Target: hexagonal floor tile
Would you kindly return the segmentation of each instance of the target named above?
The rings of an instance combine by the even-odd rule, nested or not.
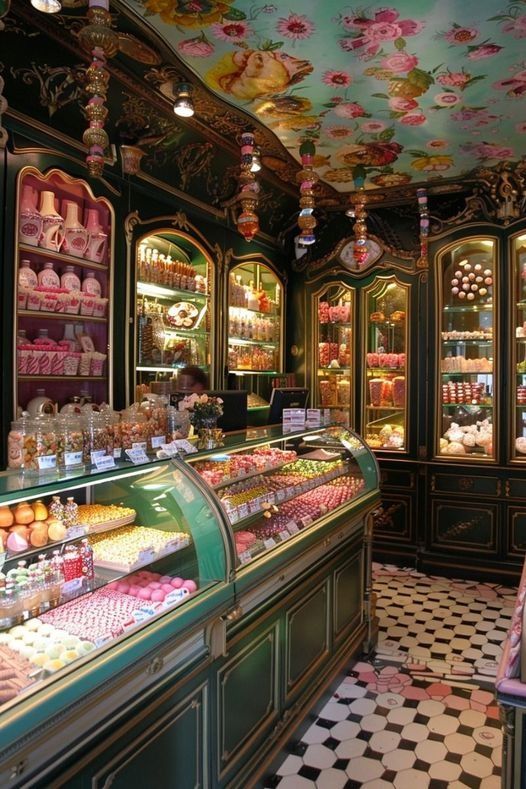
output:
[[[354,714],[361,715],[365,715],[372,714],[376,708],[376,701],[371,699],[361,698],[363,699],[357,699],[350,703],[349,708],[350,712]]]
[[[427,740],[417,744],[415,748],[415,753],[419,760],[432,764],[443,761],[447,754],[447,750],[442,742]]]
[[[382,758],[382,763],[386,769],[394,771],[400,771],[412,768],[416,760],[416,756],[414,750],[404,750],[396,748],[397,749],[383,755]]]
[[[329,731],[328,729],[319,726],[314,723],[309,728],[301,738],[303,743],[310,744],[321,744],[327,739]]]
[[[335,752],[323,745],[319,744],[312,745],[309,745],[303,756],[303,762],[307,765],[321,769],[324,769],[332,766],[336,760]]]
[[[279,783],[280,789],[315,789],[316,787],[315,782],[302,777],[303,776],[294,775],[292,776],[285,776]]]
[[[380,778],[384,771],[384,767],[379,761],[361,756],[351,760],[346,769],[346,773],[351,780],[358,782],[372,781]]]
[[[405,701],[404,696],[398,693],[390,692],[385,693],[377,694],[376,701],[377,706],[389,709],[389,710],[402,707]]]
[[[277,771],[277,774],[283,776],[292,775],[296,775],[303,764],[303,761],[301,757],[292,754],[287,756],[283,763],[282,763]]]
[[[461,766],[466,773],[473,775],[479,778],[485,778],[492,775],[494,766],[492,761],[487,757],[475,752],[471,752],[464,755],[461,760]]]
[[[360,725],[353,721],[346,721],[348,720],[339,722],[331,728],[330,733],[333,738],[342,742],[356,737],[360,730]]]
[[[408,787],[418,787],[418,789],[427,789],[429,786],[430,780],[428,775],[420,771],[412,769],[402,770],[396,774],[393,784],[396,789],[408,789]]]
[[[470,709],[468,710],[463,710],[460,714],[459,719],[461,724],[473,728],[480,727],[484,725],[486,721],[486,715],[479,711]]]
[[[351,739],[343,742],[335,749],[336,757],[341,758],[353,759],[362,756],[367,747],[367,741],[360,739]]]
[[[360,725],[362,730],[369,732],[380,732],[385,728],[387,721],[386,717],[376,714],[370,714],[364,716],[361,721]]]
[[[473,738],[463,734],[453,733],[455,734],[447,735],[444,739],[444,743],[448,751],[452,753],[464,755],[473,751],[475,746],[475,742]]]
[[[422,742],[428,738],[429,732],[426,726],[422,724],[415,723],[411,723],[404,726],[401,734],[403,739],[413,742]]]
[[[457,731],[460,724],[458,718],[453,715],[447,715],[439,715],[432,718],[428,721],[427,726],[430,732],[444,736],[455,733]]]
[[[461,765],[447,761],[439,762],[431,765],[429,769],[429,775],[433,780],[452,782],[458,780],[462,772]]]
[[[397,749],[401,739],[399,734],[395,732],[385,731],[380,731],[375,733],[374,733],[369,741],[369,746],[373,751],[384,754]]]
[[[430,718],[444,713],[445,707],[443,703],[439,701],[433,700],[426,700],[419,702],[417,710],[419,714],[424,715]]]
[[[326,704],[319,713],[319,717],[331,721],[337,722],[345,720],[349,713],[349,707],[347,704],[343,704],[331,701]]]
[[[405,725],[413,722],[416,715],[416,708],[410,707],[403,707],[391,710],[387,715],[388,722],[399,725]]]
[[[323,770],[316,781],[316,789],[343,789],[348,779],[348,777],[345,771],[332,768],[328,768]]]

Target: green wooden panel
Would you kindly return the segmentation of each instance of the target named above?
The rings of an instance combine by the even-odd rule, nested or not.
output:
[[[508,554],[523,557],[526,551],[526,507],[509,507],[507,511],[507,517],[506,521],[509,529],[508,548]]]
[[[441,548],[445,547],[454,548],[456,552],[489,553],[497,552],[498,505],[474,503],[470,506],[455,505],[435,499],[432,503],[432,537],[433,547]]]
[[[402,488],[414,490],[416,486],[416,472],[403,469],[392,469],[381,466],[381,475],[380,480],[381,488],[388,487]]]
[[[362,556],[361,552],[333,572],[334,596],[333,632],[336,638],[352,626],[360,623],[362,611],[362,590],[363,586],[362,569]]]
[[[329,641],[328,578],[320,585],[308,594],[302,596],[302,600],[289,609],[286,615],[286,678],[288,691],[294,687],[329,649]]]
[[[188,697],[161,718],[146,721],[140,734],[131,741],[128,735],[118,742],[122,750],[112,751],[112,758],[91,777],[91,786],[95,789],[110,786],[114,789],[143,789],[147,786],[156,787],[166,786],[181,789],[194,789],[208,785],[207,764],[208,744],[206,740],[208,708],[206,687],[201,687],[197,692]]]
[[[382,495],[381,504],[379,513],[374,519],[374,523],[373,536],[375,540],[380,537],[390,539],[395,539],[399,541],[408,542],[412,540],[412,518],[413,500],[411,496],[390,494],[391,495]]]
[[[498,477],[492,476],[475,476],[471,474],[447,474],[437,473],[432,475],[431,480],[431,489],[436,492],[457,493],[463,496],[499,496],[501,491],[501,481]]]
[[[277,687],[278,645],[278,625],[276,623],[264,633],[252,638],[251,642],[232,656],[218,673],[218,711],[219,716],[217,733],[218,739],[221,769],[233,760],[252,735],[264,732],[265,725],[274,720],[278,713],[279,696]]]
[[[526,478],[514,478],[508,477],[505,484],[506,496],[508,498],[519,498],[523,499],[526,498]]]

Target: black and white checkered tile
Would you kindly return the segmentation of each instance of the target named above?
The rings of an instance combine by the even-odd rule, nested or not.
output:
[[[291,740],[280,767],[262,783],[268,789],[451,789],[499,789],[502,737],[492,683],[511,616],[516,590],[490,585],[427,577],[413,571],[387,566],[375,566],[375,588],[381,636],[374,661],[356,661],[300,741]]]

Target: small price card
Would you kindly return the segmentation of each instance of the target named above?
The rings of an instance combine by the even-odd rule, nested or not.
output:
[[[268,550],[276,546],[276,542],[273,538],[269,538],[265,540],[264,541],[264,545],[267,550]]]
[[[115,468],[115,458],[111,455],[105,455],[105,454],[101,456],[94,459],[93,461],[96,467],[99,471]]]
[[[7,553],[4,551],[0,551],[0,570],[1,570],[7,558]]]
[[[183,601],[185,597],[189,596],[189,591],[185,588],[181,588],[179,589],[175,589],[167,594],[163,602],[163,607],[167,608],[175,605]]]
[[[239,519],[245,518],[246,517],[250,514],[248,506],[246,503],[244,503],[239,505],[238,510],[238,515]]]
[[[122,447],[115,447],[113,453],[114,458],[118,460],[119,459],[122,457]]]
[[[286,491],[283,489],[279,489],[281,490],[276,491],[275,495],[276,503],[279,503],[283,501],[286,496]]]
[[[151,563],[155,560],[156,556],[155,552],[153,548],[144,549],[139,552],[137,559],[137,563],[143,564],[147,564]]]
[[[133,464],[142,464],[148,462],[148,458],[145,451],[142,447],[135,446],[131,449],[127,449],[126,454]]]
[[[83,583],[83,577],[78,577],[80,578],[75,578],[62,584],[61,589],[61,595],[68,596],[74,594],[82,589]]]
[[[151,440],[152,448],[153,449],[159,448],[163,446],[164,445],[166,441],[166,437],[164,436],[152,436]]]
[[[196,453],[198,451],[196,447],[186,439],[178,439],[171,442],[171,445],[176,447],[176,451],[181,452],[188,454]]]
[[[82,463],[83,455],[82,451],[78,452],[65,452],[64,454],[65,466],[67,467],[79,465]]]
[[[295,521],[289,521],[286,526],[287,530],[292,535],[299,532],[299,528]]]
[[[68,539],[85,537],[87,533],[86,527],[79,525],[69,527],[66,531],[66,534]]]
[[[301,519],[302,522],[304,527],[306,527],[310,525],[313,521],[313,518],[310,516],[303,516]]]
[[[290,533],[287,529],[283,529],[283,530],[279,532],[279,536],[282,541],[284,541],[290,538],[291,534]]]
[[[38,464],[39,470],[44,470],[55,469],[57,464],[56,455],[46,455],[38,457]]]
[[[251,561],[252,557],[251,553],[248,551],[243,551],[243,552],[239,554],[239,559],[241,564],[244,564],[250,561]]]
[[[259,512],[260,508],[260,503],[259,499],[255,499],[249,503],[249,509],[250,513],[254,513]]]
[[[132,445],[132,449],[142,449],[146,454],[147,446],[147,442],[133,442]]]

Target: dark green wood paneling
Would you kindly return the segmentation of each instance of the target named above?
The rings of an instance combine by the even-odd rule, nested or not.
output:
[[[473,474],[471,468],[467,474],[460,468],[458,473],[454,474],[448,473],[434,473],[431,477],[431,490],[435,492],[456,493],[462,495],[463,497],[472,496],[498,497],[501,492],[501,480],[495,476],[485,476]]]
[[[507,498],[515,498],[526,499],[526,478],[522,479],[514,477],[507,477],[505,484],[505,494]]]
[[[473,555],[488,554],[496,554],[498,547],[498,507],[492,504],[477,502],[468,505],[449,503],[445,500],[433,499],[432,504],[432,547],[439,549],[448,548],[460,552],[473,553]]]
[[[382,489],[387,487],[392,488],[400,488],[413,490],[416,486],[416,472],[404,469],[387,468],[381,463],[381,483]]]
[[[375,540],[379,538],[383,540],[396,540],[404,543],[408,543],[414,540],[412,525],[413,515],[413,498],[411,495],[395,494],[388,494],[382,493],[381,505],[378,514],[374,520],[374,534]]]
[[[314,589],[302,596],[300,600],[287,611],[285,636],[286,640],[286,683],[287,691],[292,690],[307,672],[319,661],[321,657],[328,654],[329,646],[329,601],[328,578]]]
[[[357,625],[362,615],[362,603],[363,575],[362,556],[360,552],[334,571],[333,576],[333,634],[336,639],[342,636],[352,627]]]
[[[507,510],[508,538],[508,553],[513,556],[524,557],[526,550],[526,507],[519,507],[509,506]]]

